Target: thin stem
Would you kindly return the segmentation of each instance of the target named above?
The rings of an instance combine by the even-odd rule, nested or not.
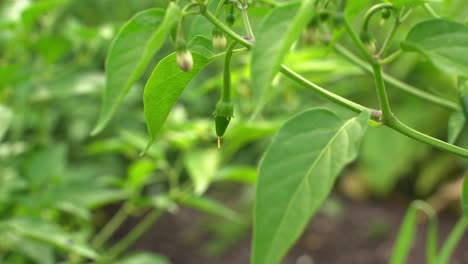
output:
[[[449,262],[450,256],[458,243],[463,236],[465,232],[468,227],[468,218],[464,217],[462,217],[457,223],[449,235],[440,252],[437,263],[444,264]]]
[[[423,91],[415,87],[405,83],[389,75],[384,73],[383,78],[387,83],[395,87],[408,94],[420,99],[425,100],[436,105],[443,107],[451,111],[458,111],[461,109],[459,105],[454,102],[441,98]],[[344,57],[349,61],[356,65],[368,73],[372,73],[372,67],[368,65],[362,60],[341,45],[337,44],[334,47],[336,51]]]
[[[164,211],[154,209],[144,217],[128,234],[112,247],[109,251],[109,256],[114,259],[117,257],[130,247],[143,233],[147,231],[162,214]]]
[[[435,12],[435,11],[428,3],[424,3],[423,6],[428,13],[435,18],[440,18],[440,15]]]
[[[389,33],[388,33],[380,50],[377,54],[376,57],[379,58],[385,51],[385,50],[389,45],[395,34],[397,29],[400,24],[399,18],[395,16],[395,20],[392,28]]]
[[[432,146],[440,150],[454,154],[461,157],[468,158],[468,150],[459,147],[445,142],[435,138],[422,133],[407,126],[400,121],[394,117],[386,121],[385,125],[409,137]]]
[[[311,82],[299,74],[295,72],[286,66],[281,64],[280,71],[282,73],[290,79],[301,85],[305,87],[313,90],[320,95],[330,100],[331,101],[357,113],[359,113],[366,110],[370,111],[372,110],[361,105],[349,100],[335,94],[323,88],[316,84]]]
[[[468,150],[463,149],[434,138],[412,129],[397,120],[391,113],[389,106],[387,107],[388,100],[384,89],[381,89],[379,97],[382,97],[383,108],[387,112],[388,118],[384,124],[391,128],[416,140],[426,143],[444,151],[452,153],[462,157],[468,158]],[[281,64],[280,71],[292,80],[313,90],[322,96],[333,102],[345,107],[355,112],[360,112],[366,110],[372,110],[341,97],[309,81],[302,76],[293,71],[284,65]],[[253,44],[247,41],[238,35],[214,17],[208,12],[203,13],[212,23],[234,39],[239,41],[240,44],[248,48],[252,48]],[[383,81],[385,77],[381,70],[381,65],[376,61],[366,52],[372,63],[372,67],[371,72],[374,71],[377,73],[378,85],[384,88]],[[362,46],[362,43],[351,29],[351,34]],[[345,24],[350,28],[349,22]],[[388,81],[390,81],[391,77],[387,77]],[[411,90],[415,88],[409,89],[405,87],[406,90]],[[413,92],[413,93],[417,94],[420,92]],[[367,65],[363,67],[366,69]]]
[[[252,48],[253,46],[254,45],[242,37],[232,30],[227,26],[217,19],[212,13],[207,10],[205,10],[202,14],[213,24],[219,28],[221,30],[227,35],[242,45],[248,48]]]
[[[224,67],[223,77],[223,81],[222,100],[225,102],[230,102],[231,100],[231,60],[234,48],[238,42],[234,41],[229,45],[229,46],[226,52]]]
[[[392,62],[396,59],[402,54],[402,50],[400,49],[396,51],[389,55],[383,59],[379,60],[380,64],[383,65],[388,64]]]
[[[387,3],[381,3],[376,5],[375,5],[369,9],[365,15],[364,19],[363,24],[362,30],[366,32],[368,31],[368,26],[371,19],[374,15],[384,9],[390,9],[393,11],[395,11],[395,7],[391,4]]]
[[[249,37],[253,42],[255,38],[251,27],[248,15],[247,10],[246,8],[241,8],[240,11],[242,15],[243,19],[244,26],[248,37]]]
[[[126,219],[128,217],[129,209],[129,205],[126,203],[119,208],[119,209],[107,223],[101,230],[94,238],[91,243],[92,246],[96,248],[100,248],[114,233],[122,224]]]
[[[385,123],[385,121],[393,116],[386,91],[385,84],[383,78],[382,66],[379,64],[374,64],[376,65],[372,65],[372,66],[376,88],[380,105],[383,115],[383,120]]]
[[[352,27],[348,20],[345,17],[344,22],[345,28],[352,40],[355,44],[361,53],[365,58],[371,65],[375,65],[378,64],[376,60],[373,57],[368,51],[368,50]]]

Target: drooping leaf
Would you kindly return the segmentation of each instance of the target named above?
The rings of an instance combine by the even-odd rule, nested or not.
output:
[[[448,128],[448,143],[454,144],[457,139],[465,126],[466,121],[464,113],[460,111],[451,114],[449,121]]]
[[[151,253],[138,253],[131,255],[116,263],[119,264],[170,264],[170,261],[166,258],[160,255],[155,254]]]
[[[437,68],[447,73],[468,77],[468,58],[466,55],[468,52],[468,27],[464,24],[443,19],[432,19],[420,23],[413,27],[406,39],[402,44],[402,48],[407,51],[416,51],[428,58]]]
[[[463,188],[462,195],[462,200],[461,198],[462,204],[462,206],[465,217],[468,217],[468,175],[466,176],[465,176]]]
[[[176,54],[174,53],[168,56],[159,62],[152,74],[145,87],[144,98],[144,111],[149,133],[151,138],[149,146],[154,142],[158,133],[165,121],[170,111],[177,101],[185,88],[196,75],[207,65],[214,59],[214,57],[208,58],[196,52],[192,52],[194,64],[192,70],[188,72],[181,71],[176,62]]]
[[[256,103],[256,107],[254,115],[258,114],[264,106],[266,96],[271,86],[271,82],[277,73],[282,62],[293,44],[299,37],[302,31],[316,14],[315,9],[316,0],[305,0],[300,3],[295,2],[278,7],[272,10],[266,18],[264,19],[256,33],[255,45],[252,52],[251,71],[252,86]]]
[[[206,191],[214,177],[219,165],[220,161],[220,155],[219,151],[214,148],[210,148],[212,149],[198,150],[197,149],[189,151],[185,157],[184,163],[191,178],[194,185],[195,193],[199,195],[203,194]]]
[[[356,158],[360,141],[366,130],[369,117],[369,113],[363,113],[357,117],[344,121],[335,114],[325,109],[312,109],[297,115],[287,121],[274,138],[261,163],[259,169],[254,216],[254,230],[252,264],[259,264],[267,263],[272,264],[278,263],[301,233],[310,219],[319,208],[329,194],[336,178],[344,166]]]
[[[138,79],[142,74],[150,61],[163,44],[170,30],[179,18],[181,12],[176,4],[172,3],[168,7],[166,12],[160,9],[151,9],[143,11],[137,14],[124,25],[118,32],[111,45],[106,62],[106,87],[104,93],[101,113],[97,124],[92,133],[95,134],[101,131],[110,120],[113,114],[128,92],[131,87]]]

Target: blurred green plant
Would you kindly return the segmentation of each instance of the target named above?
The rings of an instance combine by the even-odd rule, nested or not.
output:
[[[343,168],[356,158],[360,176],[372,194],[382,197],[391,193],[402,178],[421,164],[430,164],[421,172],[416,184],[416,193],[427,195],[451,172],[466,167],[466,160],[440,153],[434,156],[429,146],[466,158],[468,154],[466,66],[467,27],[458,21],[467,13],[463,1],[434,2],[435,10],[425,0],[365,1],[180,0],[176,1],[7,0],[0,7],[0,236],[0,262],[10,263],[105,262],[128,263],[170,263],[163,257],[155,254],[129,252],[129,248],[165,213],[176,213],[180,206],[188,207],[231,221],[214,230],[220,239],[248,230],[249,213],[240,213],[210,196],[210,185],[222,183],[257,184],[254,214],[253,263],[278,263],[325,200]],[[462,218],[437,255],[435,213],[430,212],[428,251],[429,263],[447,263],[451,252],[466,228],[466,218]],[[392,263],[404,263],[416,228],[416,209],[430,210],[421,202],[415,202],[409,209],[396,242]],[[214,127],[209,118],[219,97],[232,105],[227,114],[220,110],[228,120],[221,152],[213,148]],[[132,216],[141,220],[120,239],[114,235]],[[109,218],[103,209],[116,202],[121,207]],[[219,252],[230,242],[208,247],[211,252]],[[219,37],[227,38],[231,48],[223,51]],[[465,183],[462,205],[466,209],[468,191]],[[375,87],[378,95],[378,105],[369,90]],[[219,70],[221,58],[225,58],[224,73]],[[257,158],[264,153],[257,173]],[[447,137],[446,142],[428,134]],[[419,130],[407,127],[397,117]],[[433,103],[429,112],[425,103]],[[331,88],[325,89],[309,80]],[[99,111],[99,97],[104,98]],[[374,82],[365,76],[370,73]]]

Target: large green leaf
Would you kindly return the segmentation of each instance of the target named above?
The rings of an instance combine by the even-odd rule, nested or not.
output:
[[[163,10],[157,9],[150,9],[137,14],[122,27],[114,39],[110,48],[106,62],[106,86],[103,97],[103,101],[101,113],[98,123],[92,133],[95,134],[101,131],[109,121],[119,105],[126,95],[131,87],[142,74],[150,61],[163,44],[170,30],[179,18],[181,12],[176,4],[171,3],[167,9],[165,15]]]
[[[284,5],[274,9],[270,13],[263,21],[256,35],[255,46],[252,51],[251,72],[252,85],[257,105],[255,111],[255,115],[260,112],[265,103],[265,99],[274,77],[277,73],[281,64],[292,45],[298,38],[303,30],[315,14],[315,6],[316,0],[303,0],[300,5],[296,0],[291,4]]]
[[[168,56],[159,62],[152,74],[145,87],[144,98],[144,111],[149,133],[151,137],[149,146],[153,143],[158,133],[165,121],[170,111],[177,101],[185,88],[196,75],[207,65],[214,60],[215,57],[206,57],[196,52],[192,52],[194,64],[192,70],[188,72],[181,71],[176,62],[176,54],[174,53]],[[190,49],[193,50],[197,48],[195,47]]]
[[[344,121],[330,111],[323,109],[312,109],[297,115],[285,123],[273,140],[260,165],[258,178],[254,216],[254,230],[252,264],[273,264],[278,263],[301,233],[310,219],[319,208],[328,195],[336,178],[345,165],[356,158],[361,139],[367,128],[369,115],[365,112],[357,117]]]
[[[465,217],[468,217],[468,175],[466,175],[465,178],[463,187],[462,198],[462,206]]]
[[[402,44],[402,48],[407,51],[416,51],[427,57],[436,67],[445,72],[462,76],[468,76],[468,51],[468,26],[457,22],[441,19],[432,19],[417,24],[409,33],[406,39]]]

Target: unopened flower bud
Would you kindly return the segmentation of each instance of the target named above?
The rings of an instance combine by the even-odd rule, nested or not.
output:
[[[192,69],[193,65],[193,59],[192,55],[187,49],[179,51],[176,54],[176,61],[181,70],[185,72],[189,72]]]
[[[213,47],[217,50],[224,50],[227,44],[227,40],[225,36],[222,33],[221,35],[215,36],[213,36]]]

